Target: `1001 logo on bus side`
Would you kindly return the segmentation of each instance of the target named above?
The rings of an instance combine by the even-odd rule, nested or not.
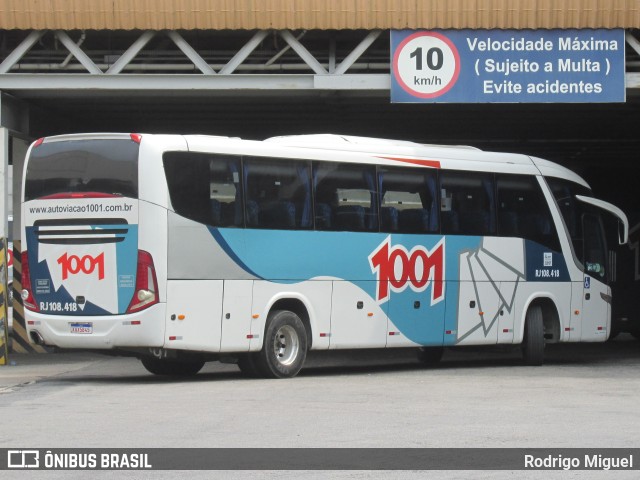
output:
[[[432,287],[431,306],[444,299],[445,261],[445,241],[444,237],[430,250],[420,245],[413,248],[409,251],[402,245],[391,245],[391,236],[388,236],[369,257],[371,269],[377,278],[377,300],[380,304],[385,302],[389,299],[390,291],[401,292],[408,287],[417,292],[425,291],[431,285]]]

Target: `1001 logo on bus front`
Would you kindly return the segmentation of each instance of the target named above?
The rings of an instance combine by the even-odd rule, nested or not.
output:
[[[403,245],[391,245],[391,236],[388,236],[369,257],[369,261],[372,272],[376,274],[377,284],[377,302],[381,304],[389,300],[390,290],[399,293],[409,287],[416,292],[423,292],[431,285],[431,306],[444,299],[445,277],[445,241],[444,237],[430,250],[422,246],[416,246],[409,251]]]
[[[105,271],[104,252],[94,257],[87,255],[81,257],[74,255],[69,256],[66,252],[57,259],[57,263],[62,267],[62,280],[66,280],[70,274],[75,275],[81,273],[88,275],[92,274],[97,268],[98,274],[98,280],[103,280],[105,276]]]

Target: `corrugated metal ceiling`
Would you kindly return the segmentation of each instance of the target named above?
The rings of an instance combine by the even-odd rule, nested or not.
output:
[[[202,29],[213,30],[234,29],[359,29],[448,28],[640,28],[640,0],[91,0],[0,0],[0,29],[64,29],[130,30],[137,29]]]

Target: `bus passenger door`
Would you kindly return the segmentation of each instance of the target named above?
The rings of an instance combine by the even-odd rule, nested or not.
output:
[[[583,263],[584,268],[582,306],[582,341],[605,341],[610,325],[611,291],[607,283],[608,272],[606,243],[600,215],[589,213],[583,213],[583,223],[584,259]]]
[[[253,280],[224,280],[224,295],[222,313],[222,319],[220,352],[241,352],[249,350],[250,342],[249,334],[251,330],[251,324]]]
[[[363,290],[349,281],[333,281],[333,287],[331,313],[331,332],[330,349],[343,348],[364,348],[385,347],[387,338],[387,303],[380,305],[369,295]]]

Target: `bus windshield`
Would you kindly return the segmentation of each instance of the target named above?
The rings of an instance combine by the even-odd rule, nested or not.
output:
[[[24,194],[26,201],[61,193],[94,192],[133,198],[138,198],[138,173],[137,162],[139,145],[129,139],[115,140],[82,140],[46,142],[33,148],[27,168]]]
[[[576,199],[576,195],[582,195],[588,197],[592,197],[591,191],[585,187],[569,181],[553,178],[547,178],[548,183],[558,204],[570,237],[576,258],[582,265],[583,271],[603,281],[607,280],[606,264],[607,260],[606,246],[600,213],[597,209],[581,202]]]

